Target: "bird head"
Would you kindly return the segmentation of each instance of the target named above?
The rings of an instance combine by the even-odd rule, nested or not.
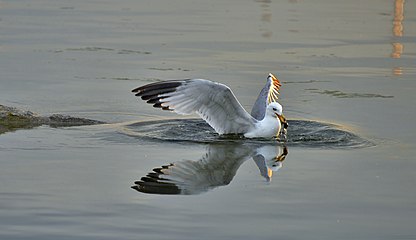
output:
[[[287,126],[287,122],[285,117],[282,112],[283,110],[282,106],[277,102],[271,102],[267,107],[267,112],[272,116],[274,116],[278,118],[282,124],[283,126]]]

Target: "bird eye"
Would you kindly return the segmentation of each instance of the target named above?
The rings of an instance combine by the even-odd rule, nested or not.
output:
[[[277,111],[277,109],[275,108],[273,108],[273,111]]]

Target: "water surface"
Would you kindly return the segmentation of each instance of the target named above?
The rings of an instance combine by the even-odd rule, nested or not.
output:
[[[31,110],[44,116],[62,114],[108,122],[104,125],[63,128],[42,127],[0,134],[0,239],[313,239],[415,239],[416,193],[415,130],[416,24],[415,1],[250,1],[101,1],[0,1],[0,54],[0,104]],[[269,72],[274,73],[283,83],[280,100],[287,118],[292,121],[287,144],[277,141],[251,141],[219,138],[201,122],[153,109],[131,95],[131,89],[154,81],[195,77],[216,80],[229,86],[246,109],[250,109]],[[214,181],[180,181],[182,194],[164,195],[137,192],[132,186],[154,170],[172,163],[196,164],[204,169],[199,175]],[[181,127],[180,123],[189,122],[201,132]],[[286,157],[281,161],[276,161],[282,154]]]

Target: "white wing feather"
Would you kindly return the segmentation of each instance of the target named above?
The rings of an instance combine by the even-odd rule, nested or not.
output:
[[[133,188],[141,192],[165,194],[198,194],[220,186],[229,184],[235,175],[240,165],[250,157],[253,149],[245,146],[237,145],[210,145],[206,154],[198,161],[187,160],[181,161],[153,169],[153,172],[148,173],[146,177],[142,177],[140,181],[136,181]]]
[[[160,107],[165,110],[172,110],[177,113],[182,114],[191,114],[195,112],[220,134],[243,133],[247,132],[254,127],[257,120],[245,111],[232,92],[227,86],[219,83],[201,79],[191,79],[187,80],[178,80],[155,83],[134,89],[133,92],[137,92],[136,96],[140,96],[149,103],[154,103],[154,107]]]

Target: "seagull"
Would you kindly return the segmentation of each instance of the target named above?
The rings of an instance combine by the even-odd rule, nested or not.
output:
[[[183,160],[164,165],[153,169],[139,180],[134,182],[132,188],[140,192],[152,194],[181,194],[186,195],[203,193],[218,187],[228,185],[233,179],[241,165],[248,160],[253,159],[265,180],[270,183],[273,173],[279,170],[288,153],[287,147],[279,145],[264,145],[264,143],[254,145],[230,143],[232,144],[209,144],[206,149],[206,153],[197,161],[189,160]]]
[[[281,83],[273,74],[269,73],[266,84],[262,90],[253,106],[251,115],[244,109],[229,87],[220,83],[203,79],[191,79],[162,81],[149,84],[133,89],[132,92],[143,100],[157,108],[172,111],[179,114],[186,115],[196,113],[204,120],[220,135],[235,134],[240,134],[247,138],[267,138],[278,137],[283,127],[283,135],[285,137],[288,124],[282,112],[283,110],[282,105],[277,102]]]

